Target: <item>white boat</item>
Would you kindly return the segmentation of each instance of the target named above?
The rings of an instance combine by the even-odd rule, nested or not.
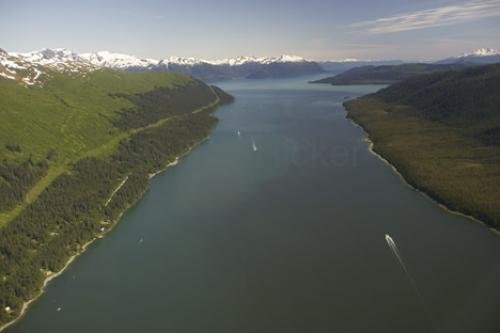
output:
[[[252,139],[252,145],[253,151],[257,151],[258,149],[255,143],[254,139]]]

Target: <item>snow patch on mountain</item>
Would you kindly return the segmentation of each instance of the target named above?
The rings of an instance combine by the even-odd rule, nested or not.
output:
[[[479,48],[469,53],[465,53],[459,56],[452,57],[437,61],[438,64],[461,63],[460,62],[464,63],[479,64],[490,64],[500,62],[500,50],[489,48]]]
[[[48,48],[37,51],[33,51],[25,53],[19,53],[15,52],[9,53],[10,55],[21,58],[25,61],[42,65],[50,65],[60,63],[77,62],[82,61],[82,58],[77,54],[69,50],[62,48],[50,49],[46,49]]]
[[[276,63],[303,63],[310,62],[302,57],[291,55],[283,55],[276,57],[262,57],[244,56],[215,60],[207,60],[188,57],[179,57],[173,56],[159,60],[147,58],[140,58],[132,55],[102,51],[91,53],[77,53],[64,48],[44,49],[24,53],[16,52],[6,52],[0,48],[0,72],[2,77],[17,80],[29,85],[38,82],[44,73],[44,68],[59,71],[67,71],[76,73],[90,71],[101,68],[108,68],[122,70],[168,70],[170,65],[180,66],[188,69],[205,64],[216,66],[239,66],[247,64],[261,64],[266,65]]]
[[[4,72],[0,72],[0,76],[6,78],[6,79],[10,79],[15,80],[16,78],[15,76],[11,75],[8,74]]]
[[[145,58],[141,58],[131,55],[106,51],[101,51],[93,53],[83,53],[79,54],[63,48],[45,49],[24,53],[10,53],[10,55],[16,56],[22,58],[26,61],[42,65],[52,65],[60,63],[84,63],[99,67],[104,67],[118,69],[126,69],[130,67],[147,67],[156,66],[160,64],[172,64],[188,66],[193,66],[199,64],[224,65],[236,66],[248,63],[258,63],[263,64],[293,62],[306,62],[304,58],[292,55],[283,55],[276,57],[255,57],[241,56],[234,58],[230,58],[215,60],[207,60],[190,57],[181,57],[173,56],[160,60]]]
[[[107,51],[101,51],[94,53],[83,53],[78,56],[83,60],[95,66],[100,67],[104,67],[118,69],[126,69],[130,67],[146,67],[157,65],[159,61],[152,59],[144,59],[140,58],[130,55],[118,53],[114,53]]]
[[[489,56],[500,55],[500,50],[498,50],[490,48],[479,48],[470,53],[465,53],[460,57],[477,56],[481,57],[484,56]]]
[[[282,55],[278,57],[264,57],[244,56],[240,56],[232,58],[228,58],[213,60],[209,60],[193,58],[172,57],[164,59],[161,62],[165,64],[172,64],[181,65],[192,66],[200,64],[208,64],[216,66],[224,65],[231,66],[238,66],[250,63],[266,64],[277,63],[283,63],[304,62],[308,61],[303,58],[298,56],[288,55]]]
[[[184,66],[193,66],[198,64],[209,63],[211,62],[204,60],[191,57],[184,57],[172,56],[167,58],[163,59],[158,62],[159,65],[164,65],[168,67],[169,64],[181,65]]]

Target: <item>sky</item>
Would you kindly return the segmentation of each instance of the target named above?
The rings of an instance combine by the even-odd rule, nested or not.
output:
[[[67,48],[76,52],[90,52],[105,50],[158,59],[173,56],[213,59],[232,57],[241,55],[268,56],[291,54],[314,60],[329,60],[349,58],[368,59],[434,60],[460,54],[484,47],[500,49],[500,0],[328,0],[145,0],[139,1],[119,0],[0,0],[0,47],[8,51],[24,52],[44,48]]]

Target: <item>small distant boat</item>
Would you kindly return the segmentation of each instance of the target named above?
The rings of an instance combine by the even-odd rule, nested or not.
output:
[[[237,130],[237,134],[239,138],[241,135],[241,134],[240,130]]]
[[[57,308],[57,312],[59,312],[63,309],[60,307],[59,307]]]
[[[138,242],[140,244],[144,243],[143,242],[143,238],[141,237]]]
[[[252,147],[253,151],[257,151],[258,149],[255,143],[254,139],[252,139]]]

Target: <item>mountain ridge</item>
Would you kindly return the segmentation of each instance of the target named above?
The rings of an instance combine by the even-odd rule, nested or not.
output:
[[[419,75],[465,68],[468,64],[457,63],[443,64],[411,63],[406,64],[373,66],[364,66],[352,68],[339,74],[310,82],[313,83],[319,83],[337,85],[375,84],[389,84]]]
[[[489,48],[480,48],[468,53],[464,53],[460,56],[450,57],[440,60],[435,63],[439,64],[463,63],[482,64],[490,64],[500,62],[500,50]]]
[[[112,52],[105,50],[94,52],[77,53],[65,48],[43,48],[43,49],[27,52],[6,52],[11,55],[21,57],[28,61],[37,62],[41,64],[48,64],[58,60],[63,61],[78,61],[87,62],[94,65],[103,65],[110,68],[118,68],[124,65],[124,61],[129,61],[125,65],[136,65],[140,64],[147,65],[162,63],[170,63],[184,65],[193,65],[202,63],[214,65],[239,65],[251,62],[266,64],[278,62],[299,62],[312,61],[298,56],[285,54],[278,56],[261,57],[249,56],[240,56],[229,58],[210,60],[200,58],[172,56],[159,59],[136,57],[138,56],[122,53]]]
[[[142,58],[131,55],[106,51],[101,51],[90,53],[77,53],[65,48],[58,48],[52,49],[46,48],[41,50],[22,53],[18,52],[6,52],[0,53],[0,76],[9,79],[18,79],[28,85],[35,84],[39,75],[26,75],[22,70],[33,72],[36,68],[39,72],[43,67],[61,71],[71,70],[75,72],[85,70],[93,70],[101,68],[129,71],[171,71],[185,73],[207,81],[252,77],[289,77],[291,72],[295,75],[314,74],[324,71],[316,62],[292,55],[282,55],[275,57],[265,57],[243,56],[214,60],[208,60],[173,56],[161,59]],[[266,66],[279,67],[279,71],[268,70]]]

